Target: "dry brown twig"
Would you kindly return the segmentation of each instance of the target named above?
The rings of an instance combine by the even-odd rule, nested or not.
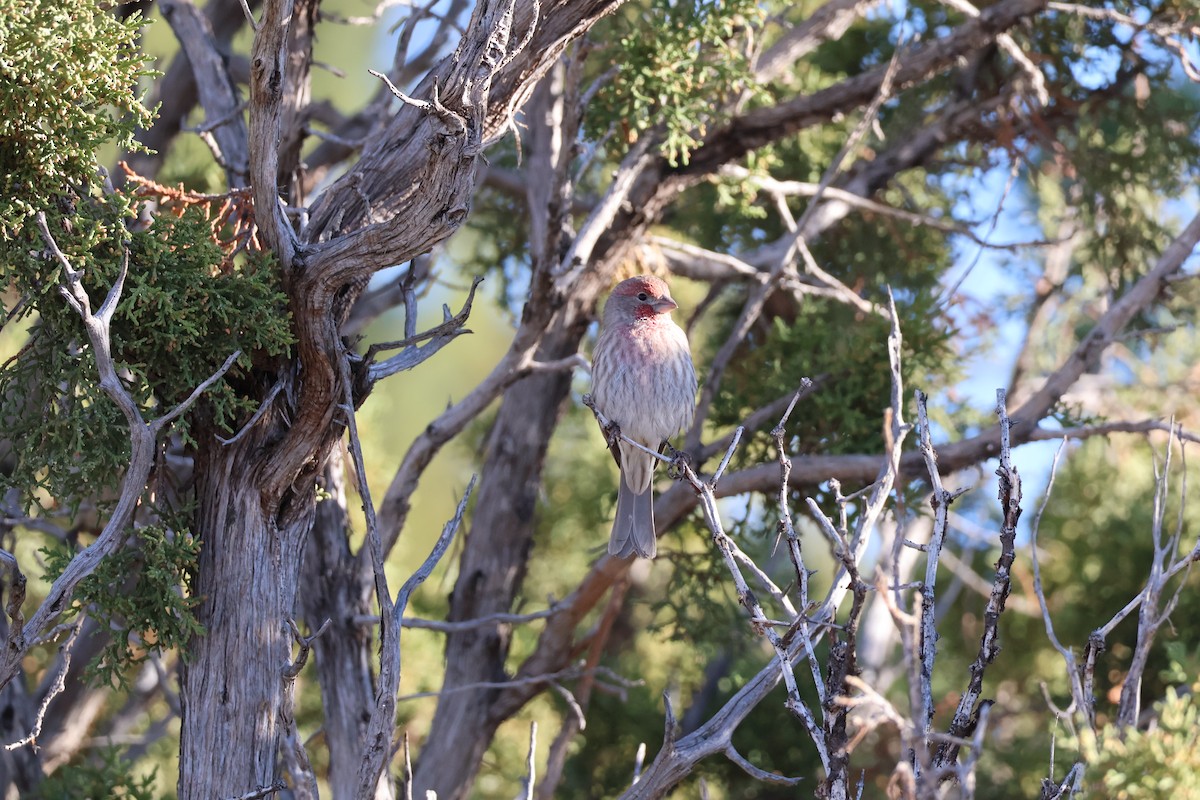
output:
[[[173,187],[165,185],[137,173],[124,161],[118,163],[127,180],[138,187],[135,191],[138,196],[156,201],[159,207],[168,211],[180,219],[189,208],[198,208],[203,211],[210,227],[212,241],[220,247],[225,256],[221,269],[229,269],[234,256],[247,249],[253,252],[261,250],[255,218],[252,193],[248,188],[234,188],[225,193],[211,194],[197,192],[184,188],[182,184]]]

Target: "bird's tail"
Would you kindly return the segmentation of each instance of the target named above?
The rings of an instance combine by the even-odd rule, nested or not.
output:
[[[639,495],[627,486],[624,476],[622,475],[618,492],[616,515],[608,549],[609,554],[619,557],[630,557],[635,555],[645,558],[654,558],[656,554],[656,543],[653,513],[653,490],[649,487]]]

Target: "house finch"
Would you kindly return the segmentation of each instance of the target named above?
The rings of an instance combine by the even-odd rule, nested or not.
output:
[[[602,327],[594,352],[592,376],[594,406],[630,439],[658,451],[669,437],[692,424],[697,381],[685,333],[670,317],[676,305],[665,282],[655,276],[636,276],[617,284],[605,306]],[[621,440],[611,449],[621,471],[615,519],[608,552],[618,557],[639,556],[652,559],[656,552],[651,485],[657,459]]]

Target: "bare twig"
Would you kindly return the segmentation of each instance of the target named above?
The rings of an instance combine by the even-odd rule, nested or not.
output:
[[[867,533],[882,511],[898,471],[900,444],[909,429],[902,420],[902,389],[899,364],[900,340],[898,317],[892,308],[893,331],[889,337],[889,356],[894,384],[889,459],[879,479],[872,487],[853,537],[830,523],[832,539],[838,543],[840,568],[831,590],[813,619],[800,615],[783,638],[772,637],[773,621],[765,618],[760,606],[746,585],[715,511],[714,487],[695,476],[688,467],[679,470],[681,477],[698,496],[713,540],[725,560],[740,601],[749,610],[751,624],[771,642],[778,655],[735,695],[712,719],[681,740],[669,735],[648,773],[625,794],[626,798],[654,797],[672,783],[672,774],[706,755],[723,752],[738,721],[756,705],[770,688],[782,681],[788,690],[786,705],[803,723],[827,772],[826,786],[848,787],[851,779],[839,727],[846,711],[832,701],[853,671],[853,642],[857,621],[868,588],[857,577],[857,565],[870,538]],[[819,690],[825,692],[823,725],[819,726],[813,712],[790,694],[795,682],[791,664],[807,650]],[[828,679],[822,679],[812,648],[813,642],[832,629],[842,634],[833,646],[841,651]],[[825,626],[848,592],[854,592],[853,604],[847,626]],[[797,635],[802,627],[810,624],[820,628],[816,634]],[[808,576],[801,563],[799,575],[803,581]],[[843,506],[848,499],[837,493]]]
[[[1155,463],[1155,489],[1153,498],[1152,533],[1153,554],[1147,579],[1141,594],[1143,599],[1139,609],[1137,633],[1127,674],[1122,686],[1115,723],[1122,728],[1137,724],[1141,708],[1141,686],[1143,675],[1148,664],[1151,648],[1161,626],[1166,622],[1176,603],[1178,594],[1163,603],[1171,567],[1180,562],[1191,563],[1190,557],[1180,558],[1179,545],[1184,526],[1183,515],[1186,504],[1186,468],[1182,472],[1182,484],[1178,524],[1172,533],[1167,533],[1164,528],[1172,458],[1175,441],[1173,434],[1167,441],[1161,465]]]
[[[413,800],[413,774],[408,734],[406,730],[403,735],[403,747],[405,772],[404,791],[405,800]]]
[[[733,580],[739,601],[750,614],[750,623],[755,632],[766,637],[775,650],[788,698],[784,705],[802,721],[817,744],[823,762],[827,764],[828,755],[821,745],[816,718],[799,693],[791,663],[783,640],[775,630],[756,597],[747,585],[734,552],[736,546],[725,532],[718,513],[714,491],[716,476],[710,481],[702,481],[686,462],[671,460],[646,447],[639,447],[648,454],[670,463],[678,470],[682,480],[689,483],[699,496],[707,526]],[[584,404],[591,408],[608,437],[614,431],[613,426],[594,406],[590,397],[584,397]],[[722,461],[722,468],[729,460],[738,443],[739,435],[735,435]],[[637,446],[637,443],[620,433],[619,437],[623,442]]]
[[[380,525],[385,553],[393,545],[407,517],[412,496],[424,471],[440,449],[483,412],[502,391],[534,370],[536,349],[543,331],[538,325],[522,325],[510,345],[509,349],[488,375],[460,401],[447,409],[430,423],[414,441],[406,453],[389,486],[380,507]]]
[[[1047,636],[1053,646],[1063,658],[1070,687],[1073,707],[1081,714],[1089,727],[1094,727],[1094,718],[1092,712],[1091,692],[1086,689],[1082,681],[1088,679],[1079,671],[1074,652],[1063,646],[1056,634],[1041,581],[1040,562],[1037,543],[1042,516],[1049,502],[1061,457],[1065,449],[1065,439],[1056,452],[1043,498],[1031,528],[1030,546],[1034,593],[1039,603]],[[1103,647],[1103,638],[1093,633],[1089,648],[1092,652],[1096,651],[1095,642]]]
[[[1000,31],[996,36],[996,43],[1002,49],[1019,65],[1029,78],[1036,98],[1039,104],[1043,106],[1047,105],[1050,99],[1046,86],[1045,76],[1033,63],[1027,55],[1023,52],[1009,33]],[[974,18],[978,18],[980,14],[979,9],[967,0],[940,0],[946,5]]]
[[[174,32],[194,75],[196,90],[207,119],[213,121],[211,127],[203,126],[198,132],[224,170],[228,187],[244,186],[249,175],[248,165],[249,161],[247,127],[241,116],[243,105],[229,72],[228,58],[221,53],[209,18],[190,0],[165,0],[159,4],[163,16]],[[248,7],[242,4],[252,28],[255,24]]]
[[[823,195],[830,201],[837,201],[864,212],[895,218],[913,225],[963,236],[980,247],[997,250],[1012,250],[1028,247],[1043,247],[1052,243],[1044,240],[1035,240],[998,243],[991,242],[975,233],[970,227],[945,219],[911,211],[882,203],[834,186],[824,188]],[[769,191],[787,196],[814,197],[820,184],[800,181],[780,180],[753,173],[741,166],[727,165],[720,169],[719,174],[735,179],[748,181]],[[750,275],[762,275],[755,267],[735,259],[740,267],[737,271],[743,271]],[[671,242],[670,246],[686,247],[665,239]]]
[[[674,464],[674,458],[652,449],[625,436],[615,424],[596,408],[593,397],[589,394],[584,394],[581,400],[582,404],[591,410],[597,421],[607,442],[614,442],[618,439],[662,463],[670,465]],[[736,445],[741,434],[736,434],[733,439],[730,446],[730,452]],[[729,456],[727,452],[725,460],[727,462]]]
[[[453,516],[447,523],[429,555],[422,564],[401,587],[394,605],[388,601],[383,621],[384,649],[381,659],[378,696],[379,704],[372,714],[367,733],[368,754],[359,772],[359,797],[367,797],[377,782],[385,764],[385,756],[391,754],[390,733],[395,727],[396,689],[400,683],[401,657],[399,634],[400,623],[412,592],[428,578],[447,550],[465,515],[467,504],[477,480],[473,474]],[[379,546],[377,536],[374,547]]]
[[[788,777],[766,771],[754,765],[738,752],[733,745],[729,744],[724,751],[726,757],[754,779],[785,786],[797,786],[805,780],[801,777]]]
[[[850,306],[865,314],[887,317],[887,310],[881,306],[861,297],[837,278],[823,269],[817,262],[802,237],[797,237],[795,244],[796,251],[800,254],[802,262],[805,266],[805,271],[823,285],[832,297],[842,303]]]
[[[1116,9],[1061,2],[1049,2],[1047,8],[1099,20],[1110,21],[1128,26],[1136,32],[1145,30],[1160,38],[1162,44],[1175,53],[1179,59],[1181,68],[1190,80],[1200,83],[1200,66],[1193,62],[1192,57],[1186,44],[1186,40],[1200,35],[1200,26],[1189,20],[1186,14],[1182,15],[1176,24],[1165,24],[1150,18],[1141,21]]]
[[[278,381],[272,387],[252,416],[238,432],[228,439],[217,436],[218,441],[227,446],[235,443],[248,433],[256,424],[264,418],[274,400],[282,390],[284,386],[283,381]]]
[[[257,30],[258,25],[249,7],[247,0],[239,0],[242,9],[246,19],[252,30]]]
[[[168,425],[188,410],[208,388],[220,380],[242,354],[240,350],[236,350],[226,358],[222,366],[194,389],[186,399],[178,404],[165,414],[151,422],[149,427],[156,433],[161,431]]]
[[[806,377],[800,379],[798,392],[781,396],[750,413],[744,418],[740,427],[753,431],[780,417],[790,406],[794,408],[794,399],[804,400],[824,382],[825,377],[819,377],[815,381]],[[704,463],[718,452],[725,452],[733,438],[733,431],[701,444],[697,450],[689,452],[698,463]]]
[[[663,741],[661,752],[672,754],[676,751],[675,744],[678,733],[678,723],[671,702],[669,690],[664,690],[662,694],[664,705],[664,730]]]
[[[750,623],[755,632],[766,637],[775,651],[787,695],[785,707],[802,721],[817,745],[818,752],[827,768],[829,755],[825,750],[820,739],[816,717],[799,693],[791,660],[787,652],[784,641],[772,627],[756,597],[747,585],[732,551],[731,542],[720,521],[712,486],[700,480],[690,468],[685,466],[682,471],[684,478],[700,495],[707,526],[733,580],[738,599],[750,614]]]
[[[395,601],[391,598],[385,573],[383,544],[378,529],[374,507],[366,480],[366,472],[354,412],[350,357],[348,352],[342,362],[343,407],[359,491],[367,524],[367,547],[374,571],[376,593],[381,611],[381,653],[376,706],[371,714],[365,739],[365,751],[358,775],[358,797],[373,797],[373,791],[392,753],[391,737],[395,727],[395,706],[401,671],[400,631],[403,614],[411,594],[429,575],[446,551],[465,514],[467,502],[477,478],[472,477],[452,519],[447,522],[433,549],[421,566],[403,585]]]
[[[499,613],[468,620],[457,620],[453,621],[420,619],[412,617],[405,617],[400,621],[403,628],[424,629],[447,633],[470,630],[502,624],[519,624],[549,618],[561,610],[557,604],[550,607],[539,611],[522,614]],[[378,621],[378,616],[358,618],[354,621],[370,623]]]
[[[373,69],[368,69],[367,72],[373,76],[384,82],[390,92],[398,99],[404,103],[426,111],[431,111],[434,107],[432,102],[412,98],[396,87],[388,76]]]
[[[286,789],[287,785],[283,780],[279,780],[274,783],[269,785],[259,787],[243,794],[228,798],[225,800],[261,800]]]
[[[778,462],[780,466],[779,490],[777,495],[779,535],[785,540],[789,555],[796,577],[801,613],[793,613],[801,639],[805,645],[805,655],[818,696],[819,703],[823,706],[826,700],[824,682],[821,675],[821,668],[812,645],[812,637],[806,613],[810,602],[809,583],[810,573],[804,562],[800,538],[796,532],[789,504],[788,481],[791,470],[791,462],[788,458],[785,442],[786,425],[799,399],[811,388],[812,382],[804,377],[798,390],[793,396],[778,423],[770,433],[775,442]]]
[[[641,681],[629,681],[603,667],[586,668],[582,663],[568,668],[550,673],[493,681],[482,681],[459,685],[438,691],[420,692],[399,696],[396,702],[405,702],[432,697],[438,697],[467,691],[525,686],[534,686],[551,685],[557,682],[581,677],[593,673],[606,675],[610,679],[615,679],[619,682],[628,685],[641,685]]]
[[[847,531],[847,505],[850,499],[842,495],[839,481],[830,481],[839,513],[838,525],[834,524],[808,499],[819,525],[830,536],[839,568],[832,585],[815,617],[822,621],[832,621],[847,593],[851,594],[851,606],[843,629],[831,634],[824,704],[825,717],[823,734],[832,758],[823,788],[833,796],[849,796],[851,779],[846,738],[846,708],[834,701],[847,692],[847,682],[857,671],[858,624],[869,587],[860,577],[858,569],[871,538],[870,534],[884,510],[899,472],[900,450],[910,428],[903,421],[903,379],[901,365],[902,332],[890,287],[888,291],[891,326],[887,342],[891,387],[890,405],[885,418],[885,462],[874,484],[864,489],[866,495],[853,532]]]
[[[17,741],[5,744],[3,749],[11,751],[27,745],[33,745],[36,749],[38,738],[41,734],[47,710],[51,702],[64,691],[66,677],[70,668],[73,648],[82,625],[81,621],[71,625],[71,634],[61,647],[62,654],[61,667],[51,687],[45,694],[38,710],[34,726],[27,736]]]
[[[847,540],[853,550],[845,555],[853,565],[860,563],[869,540],[868,534],[876,524],[885,507],[900,470],[902,447],[911,427],[903,421],[903,378],[901,368],[902,333],[899,326],[899,320],[889,288],[889,311],[891,326],[887,342],[891,380],[891,398],[885,428],[885,453],[874,482],[864,489],[869,491],[866,503],[858,516],[853,535]],[[844,562],[816,617],[822,620],[831,620],[850,586],[851,578]],[[836,546],[841,546],[846,534],[826,518],[822,512],[813,514]],[[795,461],[788,478],[794,481]],[[840,509],[845,513],[844,502]]]
[[[745,429],[741,426],[738,426],[735,431],[731,442],[728,447],[724,456],[709,482],[709,487],[715,487],[726,468],[736,448]]]
[[[301,634],[298,627],[293,619],[289,618],[287,622],[294,639],[300,648],[297,657],[284,669],[284,677],[288,679],[294,679],[303,668],[307,661],[313,642],[324,633],[331,626],[331,619],[326,619],[316,632],[307,637]]]
[[[645,742],[640,742],[635,755],[634,769],[632,778],[631,785],[636,785],[640,779],[646,753],[646,746]]]
[[[999,622],[1011,590],[1011,571],[1015,556],[1015,541],[1018,521],[1021,515],[1021,479],[1011,460],[1011,442],[1009,434],[1012,424],[1007,413],[1005,390],[997,389],[996,411],[1001,427],[1001,446],[998,470],[999,496],[1003,518],[1000,536],[1001,554],[997,563],[990,596],[983,615],[984,627],[977,656],[970,666],[970,680],[960,699],[948,731],[950,737],[965,738],[973,735],[987,709],[978,703],[982,692],[984,672],[999,653]],[[957,762],[958,744],[943,744],[938,750],[934,765],[941,770]]]
[[[427,360],[460,335],[471,333],[464,326],[470,315],[477,287],[484,279],[478,275],[472,282],[468,296],[458,314],[451,315],[449,309],[444,307],[444,320],[441,324],[419,334],[412,335],[400,341],[373,344],[368,350],[365,359],[369,365],[368,370],[369,381],[375,382],[401,371],[412,369]],[[391,349],[402,349],[398,354],[378,363],[374,363],[374,357],[378,352]],[[406,317],[406,325],[410,319],[415,321],[415,313],[408,313]],[[423,341],[428,343],[420,347],[414,346]]]
[[[920,620],[920,653],[921,669],[920,682],[922,706],[918,719],[926,735],[931,729],[934,709],[933,686],[933,672],[938,634],[936,630],[935,609],[936,578],[941,548],[947,529],[947,516],[952,494],[943,487],[937,463],[937,454],[932,445],[927,410],[927,396],[919,390],[916,394],[921,452],[925,459],[932,488],[930,504],[934,512],[933,533],[928,546],[925,577],[921,587]],[[921,761],[913,765],[917,775],[921,775]],[[927,737],[921,737],[920,742],[924,742]]]

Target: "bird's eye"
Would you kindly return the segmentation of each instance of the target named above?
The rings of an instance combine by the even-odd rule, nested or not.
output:
[[[644,302],[648,300],[648,296],[646,292],[639,292],[637,296],[637,300]]]

